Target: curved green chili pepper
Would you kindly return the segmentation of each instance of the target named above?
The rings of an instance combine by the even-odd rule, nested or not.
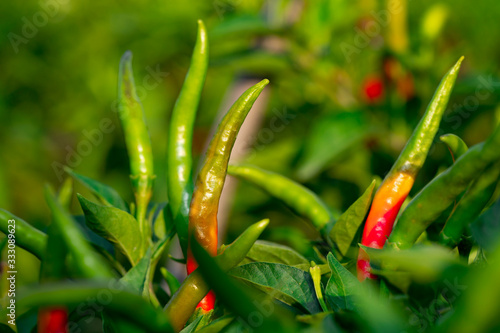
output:
[[[434,95],[423,117],[415,129],[411,137],[374,196],[371,208],[365,224],[361,244],[370,247],[379,249],[383,247],[392,230],[397,216],[402,205],[409,193],[414,183],[415,178],[424,163],[435,136],[444,113],[461,65],[463,58],[462,56],[443,78]],[[375,278],[369,272],[369,258],[364,250],[360,248],[357,266],[358,278],[361,281],[367,278]]]
[[[217,247],[217,215],[220,196],[225,181],[230,154],[240,128],[252,106],[269,81],[265,79],[243,93],[233,105],[221,122],[208,148],[203,166],[198,176],[190,207],[189,218],[189,232],[194,235],[199,243],[212,255],[216,255]],[[187,260],[187,269],[188,275],[196,269],[197,264],[188,247]],[[199,305],[206,311],[210,311],[213,307],[215,299],[212,293]]]
[[[468,150],[468,147],[464,141],[459,137],[453,134],[446,134],[441,136],[440,135],[440,140],[447,145],[448,148],[452,156],[453,160],[454,161],[460,157],[462,155]]]
[[[400,217],[389,239],[392,246],[399,248],[407,248],[411,246],[428,226],[439,217],[441,213],[453,203],[453,202],[486,167],[500,158],[500,126],[497,126],[493,134],[484,143],[473,146],[445,171],[437,176],[429,183],[414,197]]]
[[[304,186],[288,178],[276,173],[261,169],[255,166],[245,165],[229,165],[228,170],[228,174],[250,182],[264,190],[271,195],[279,199],[296,211],[299,215],[304,216],[309,219],[318,230],[322,230],[325,226],[332,218],[331,214],[328,208],[316,194]]]
[[[85,278],[112,278],[113,274],[111,270],[101,258],[87,242],[81,233],[72,217],[63,209],[54,195],[52,190],[47,186],[45,189],[45,197],[53,216],[53,225],[58,231],[66,244],[68,251],[72,256],[72,262],[80,275]]]
[[[151,232],[149,224],[146,220],[147,207],[151,197],[153,181],[155,177],[153,167],[153,160],[151,142],[147,128],[143,109],[136,92],[133,76],[132,63],[132,53],[128,50],[121,58],[119,72],[119,113],[123,129],[130,162],[131,179],[136,203],[136,217],[139,223],[140,229],[144,237],[148,238]]]
[[[3,209],[0,209],[0,231],[7,235],[9,232],[9,226],[12,225],[8,220],[15,220],[15,229],[16,245],[26,250],[34,255],[41,260],[45,255],[47,244],[47,240],[48,238],[46,234],[32,226],[22,219]]]
[[[196,270],[189,275],[165,307],[165,311],[170,319],[175,331],[178,332],[182,329],[195,309],[197,305],[209,291],[209,289],[200,272]],[[269,223],[269,220],[264,220],[250,226],[232,243],[223,249],[223,252],[214,258],[222,270],[226,271],[239,264],[245,257],[261,234]]]
[[[500,179],[500,161],[488,167],[473,183],[463,196],[450,218],[449,218],[440,234],[440,242],[446,246],[455,247],[459,241],[468,224],[475,220],[485,207],[493,195]]]
[[[106,310],[121,316],[143,328],[146,332],[172,332],[172,329],[167,318],[164,313],[156,309],[141,296],[129,292],[120,288],[119,283],[81,283],[76,284],[72,282],[69,284],[63,284],[45,285],[41,288],[30,291],[26,291],[18,297],[16,305],[23,310],[44,306],[61,305],[85,305],[83,308],[91,309],[95,305],[102,307]],[[96,300],[103,299],[103,302],[96,302]]]
[[[167,157],[168,172],[167,176],[169,204],[174,218],[182,250],[186,254],[188,238],[188,229],[189,207],[192,194],[192,140],[194,123],[208,67],[208,36],[203,22],[199,19],[197,40],[193,53],[189,70],[187,74],[181,91],[178,97],[172,113],[169,134]]]

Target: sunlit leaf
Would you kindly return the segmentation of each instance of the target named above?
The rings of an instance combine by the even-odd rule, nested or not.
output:
[[[75,172],[71,169],[66,167],[65,171],[89,189],[90,189],[95,196],[104,204],[113,206],[122,210],[127,211],[127,207],[124,201],[118,193],[112,188],[108,186],[90,178],[79,174]]]
[[[266,241],[257,240],[245,258],[240,264],[241,265],[253,262],[259,262],[278,263],[296,267],[301,269],[308,270],[310,266],[309,261],[304,257],[291,248],[280,244]]]
[[[354,202],[338,219],[330,231],[329,235],[335,246],[342,256],[346,256],[357,233],[362,224],[371,204],[373,192],[376,182],[374,179],[370,185],[359,199]]]
[[[86,220],[86,224],[95,232],[99,235],[117,245],[121,252],[125,254],[132,264],[136,264],[140,258],[143,244],[138,224],[134,217],[128,213],[117,208],[96,204],[86,199],[82,196],[78,194],[78,199],[84,212]]]
[[[262,288],[271,294],[275,293],[275,297],[283,300],[287,303],[289,302],[299,304],[310,313],[316,313],[322,311],[315,295],[314,285],[311,277],[309,273],[297,268],[288,266],[283,264],[259,262],[255,262],[233,268],[230,272],[231,275],[245,281]]]
[[[326,297],[327,301],[332,308],[337,311],[342,310],[356,310],[355,297],[358,293],[361,285],[355,276],[340,264],[335,258],[332,253],[328,253],[327,259],[332,273],[325,290]]]

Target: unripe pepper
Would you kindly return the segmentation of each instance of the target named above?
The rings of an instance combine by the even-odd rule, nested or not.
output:
[[[26,250],[34,255],[41,260],[42,260],[45,254],[47,243],[47,235],[34,227],[22,219],[3,209],[0,209],[0,231],[7,235],[9,234],[9,226],[14,224],[8,222],[14,220],[15,222],[15,227],[16,245]]]
[[[218,231],[217,216],[219,201],[225,180],[230,154],[240,128],[252,106],[269,81],[265,79],[247,90],[240,97],[232,106],[221,122],[208,148],[203,166],[198,176],[189,211],[189,231],[210,255],[216,256],[217,251],[217,237]],[[199,306],[206,311],[213,309],[215,301],[215,295],[211,292],[200,302]],[[187,265],[187,274],[192,273],[198,266],[188,246]]]
[[[395,220],[403,203],[408,195],[413,185],[415,177],[423,165],[438,129],[453,87],[456,80],[463,56],[444,77],[436,91],[423,117],[417,126],[408,142],[376,193],[364,228],[361,244],[372,248],[382,248],[391,233]],[[368,257],[365,251],[360,248],[357,266],[358,278],[361,282],[367,278],[375,278],[369,271],[370,267]]]
[[[198,23],[198,32],[196,44],[193,53],[190,66],[181,91],[176,102],[172,113],[169,134],[167,157],[168,172],[167,173],[169,205],[174,218],[177,232],[183,253],[186,254],[188,238],[188,228],[189,206],[193,190],[192,177],[192,147],[193,127],[208,67],[208,35],[201,19]]]
[[[458,205],[446,223],[440,234],[440,243],[447,246],[454,247],[458,244],[462,235],[466,229],[468,225],[476,219],[485,207],[492,197],[500,179],[500,160],[490,166],[473,182],[459,202]]]
[[[288,178],[276,173],[261,169],[255,166],[247,165],[229,165],[228,172],[231,175],[250,182],[266,191],[271,195],[281,200],[299,214],[309,219],[317,230],[322,231],[327,224],[333,219],[328,208],[317,195],[302,185]]]
[[[153,160],[151,142],[147,128],[143,108],[137,95],[133,77],[132,62],[132,53],[128,50],[122,57],[119,69],[119,114],[123,129],[130,162],[131,180],[136,203],[135,211],[135,215],[144,238],[148,240],[151,232],[149,224],[146,218],[147,209],[152,193],[153,181],[155,177],[153,167]]]

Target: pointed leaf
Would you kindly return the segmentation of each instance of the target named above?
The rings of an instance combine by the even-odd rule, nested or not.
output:
[[[198,326],[203,318],[202,314],[193,321],[180,331],[180,333],[194,333],[197,329]]]
[[[198,331],[200,333],[216,333],[220,332],[234,320],[234,317],[230,315],[225,315],[213,321],[209,324],[205,326]]]
[[[339,218],[331,230],[329,236],[342,256],[346,256],[347,253],[352,243],[359,228],[360,228],[369,209],[371,204],[373,191],[377,180],[373,180],[369,187],[365,191],[362,196],[353,203]]]
[[[310,266],[309,261],[304,257],[291,248],[280,244],[271,242],[258,240],[254,244],[244,260],[239,264],[241,265],[253,262],[281,263],[290,266],[294,266],[303,269],[308,270]]]
[[[472,223],[471,228],[472,234],[474,238],[481,247],[491,250],[495,247],[498,241],[500,234],[500,198],[494,204],[481,215]]]
[[[94,278],[109,278],[115,276],[103,259],[91,246],[86,240],[72,216],[62,207],[56,198],[53,191],[50,187],[45,186],[45,197],[48,205],[52,213],[53,225],[59,232],[63,241],[64,241],[68,250],[68,253],[72,255],[73,260],[70,261],[70,265],[81,277],[93,279]]]
[[[282,264],[259,262],[255,262],[233,268],[229,273],[233,276],[265,289],[269,293],[269,288],[273,292],[277,293],[276,297],[282,299],[287,303],[291,301],[293,306],[295,302],[311,313],[316,313],[321,311],[319,303],[315,295],[315,291],[313,281],[310,274],[300,269]],[[286,298],[281,298],[282,294]]]
[[[112,188],[108,186],[90,178],[79,174],[75,172],[71,169],[65,166],[65,171],[75,179],[77,180],[86,187],[104,204],[108,206],[112,206],[118,208],[127,212],[127,208],[126,204],[119,194]]]
[[[143,293],[144,288],[147,281],[147,274],[150,266],[151,258],[151,249],[148,249],[144,257],[140,258],[142,259],[124,275],[119,281],[125,285],[129,289],[138,293],[139,295]]]
[[[332,308],[336,311],[341,310],[356,310],[356,295],[358,295],[359,289],[362,286],[355,276],[345,268],[335,258],[332,253],[329,253],[327,258],[332,274],[327,284],[325,292],[327,301]]]
[[[134,217],[128,213],[117,208],[99,205],[92,202],[77,194],[78,199],[84,212],[87,226],[99,235],[108,240],[116,244],[120,251],[125,254],[132,264],[135,265],[141,256],[142,248],[142,239],[138,224]]]

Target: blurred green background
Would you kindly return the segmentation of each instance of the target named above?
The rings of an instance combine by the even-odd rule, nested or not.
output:
[[[213,124],[235,84],[266,77],[270,79],[269,96],[263,108],[264,116],[256,133],[248,160],[262,167],[282,173],[303,183],[321,196],[334,212],[341,212],[353,202],[368,185],[374,175],[383,177],[390,168],[422,114],[441,78],[462,54],[466,58],[439,134],[457,133],[470,145],[483,140],[498,121],[500,38],[500,2],[491,0],[401,1],[347,0],[283,1],[218,0],[212,1],[120,1],[25,0],[0,1],[0,206],[43,229],[50,217],[41,192],[45,183],[61,185],[61,167],[68,164],[78,172],[113,186],[130,202],[127,155],[115,108],[118,65],[121,56],[127,49],[134,53],[134,68],[153,143],[157,177],[154,201],[166,201],[165,154],[170,113],[186,73],[195,39],[197,19],[204,19],[210,34],[210,67],[197,119],[194,153],[200,157]],[[261,191],[241,182],[237,188],[229,217],[228,238],[233,238],[248,224],[264,217],[271,217],[272,227],[264,237],[290,244],[299,249],[303,236],[313,233],[301,220]],[[443,167],[452,163],[446,147],[437,141],[411,193],[416,192]],[[98,129],[102,121],[110,121],[113,129],[93,137],[96,142],[79,160],[72,153]],[[273,126],[276,116],[285,126]],[[75,191],[86,193],[78,184]],[[75,203],[74,214],[81,214]]]

